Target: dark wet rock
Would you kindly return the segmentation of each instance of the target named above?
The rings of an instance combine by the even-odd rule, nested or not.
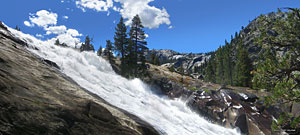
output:
[[[144,78],[143,82],[144,81],[149,85],[158,91],[155,91],[159,94],[167,95],[168,97],[172,98],[176,98],[180,97],[185,98],[189,97],[192,93],[192,91],[188,90],[188,88],[183,86],[182,84],[178,83],[178,81],[173,80],[169,78],[162,74],[154,73],[156,72],[151,72],[151,78]]]
[[[0,21],[0,28],[7,31],[7,27]]]
[[[259,99],[255,94],[247,93],[239,93],[240,97],[241,100],[246,102],[250,102],[254,103],[255,102]]]
[[[5,63],[7,61],[4,61],[1,57],[0,59],[0,63]]]
[[[54,67],[58,69],[60,69],[58,65],[56,63],[46,59],[42,60],[47,64]]]
[[[243,115],[238,116],[236,121],[235,124],[236,127],[239,127],[240,131],[245,134],[249,132],[248,129],[247,118],[246,114],[241,114]]]
[[[199,90],[193,93],[188,99],[188,105],[192,109],[197,112],[202,116],[211,121],[217,124],[219,124],[229,128],[233,128],[238,127],[243,134],[255,135],[260,134],[271,134],[272,116],[278,119],[280,110],[278,108],[270,107],[266,107],[258,102],[254,101],[258,98],[249,93],[237,93],[230,89],[221,89],[217,90]],[[245,100],[245,95],[250,96],[246,98],[254,100]]]
[[[171,98],[179,97],[183,95],[187,94],[188,91],[183,87],[179,85],[175,82],[174,82],[167,78],[164,77],[160,79],[152,79],[155,81],[151,84],[153,84],[157,85],[160,89],[161,91],[162,89],[163,94],[167,95]]]

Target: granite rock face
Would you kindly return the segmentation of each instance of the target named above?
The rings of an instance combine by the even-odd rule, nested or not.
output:
[[[126,135],[159,134],[152,126],[136,117],[123,110],[117,108],[104,101],[100,98],[88,92],[75,83],[74,81],[60,72],[58,66],[53,62],[39,58],[31,54],[24,48],[25,44],[21,40],[11,37],[4,25],[0,21],[0,110],[0,134],[6,135],[15,134],[96,134],[101,134],[105,135],[118,134]]]
[[[159,60],[162,65],[169,68],[174,68],[175,71],[178,71],[180,67],[182,67],[184,71],[185,74],[190,74],[194,77],[197,78],[200,76],[197,74],[193,75],[191,74],[196,72],[194,71],[206,62],[210,58],[210,54],[202,53],[179,53],[172,50],[163,49],[159,50],[152,49],[154,50],[147,50],[149,51],[145,52],[146,58],[148,61],[151,61],[151,55],[153,55],[153,54],[158,57]]]

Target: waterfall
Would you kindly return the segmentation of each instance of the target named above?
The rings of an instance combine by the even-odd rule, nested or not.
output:
[[[55,62],[60,68],[61,72],[72,78],[75,81],[81,86],[87,90],[97,95],[113,105],[126,110],[151,124],[157,130],[164,134],[173,135],[232,135],[239,134],[235,129],[228,129],[211,123],[189,109],[184,102],[179,99],[171,100],[165,97],[154,94],[150,88],[140,80],[138,79],[129,80],[118,75],[114,72],[110,64],[105,60],[92,52],[78,52],[77,50],[70,48],[65,48],[54,45],[49,42],[39,40],[32,36],[15,30],[11,28],[9,28],[12,34],[28,43],[28,50],[33,53],[43,58]]]

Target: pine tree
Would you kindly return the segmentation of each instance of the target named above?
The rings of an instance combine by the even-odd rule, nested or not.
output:
[[[127,29],[123,21],[123,20],[122,16],[119,23],[118,23],[116,28],[114,29],[116,30],[114,38],[115,51],[116,51],[119,53],[117,54],[121,56],[121,74],[124,74],[125,72],[126,64],[125,59],[125,55],[127,55],[126,52],[126,48],[128,48],[129,40],[128,42],[127,33],[126,34],[127,30]]]
[[[155,55],[154,62],[153,61],[154,64],[159,66],[160,64],[161,66],[160,62],[159,57]]]
[[[122,16],[119,23],[118,22],[116,29],[115,27],[116,33],[115,31],[114,39],[115,51],[116,51],[120,54],[121,58],[124,58],[126,54],[125,55],[125,50],[128,44],[127,31],[127,29],[123,21],[123,20]]]
[[[258,28],[262,33],[256,41],[265,51],[265,57],[260,62],[257,69],[254,74],[254,83],[256,86],[256,88],[262,89],[266,89],[272,93],[272,95],[265,97],[265,104],[280,104],[289,106],[292,104],[300,102],[300,30],[300,9],[290,8],[286,8],[292,12],[288,12],[287,18],[274,21],[273,19],[268,18],[265,16],[259,16],[258,21],[262,22]],[[277,129],[281,127],[290,127],[295,129],[300,128],[300,116],[295,116],[292,118],[287,112],[281,114],[281,117],[277,120],[279,121],[272,124],[272,129]],[[275,36],[270,33],[266,26],[272,26],[272,31],[280,36]]]
[[[155,65],[160,65],[159,57],[154,53],[153,52],[150,56],[150,62]]]
[[[146,72],[147,67],[146,64],[146,59],[144,54],[146,49],[149,49],[147,47],[143,46],[142,47],[140,52],[139,50],[139,56],[141,64],[140,64],[138,68],[139,72],[139,76],[141,77],[146,76],[147,73]]]
[[[224,78],[225,84],[228,84],[233,85],[233,80],[232,76],[233,68],[232,51],[232,45],[230,44],[226,41],[225,40],[225,45],[223,49],[224,55],[223,53],[224,57],[223,61],[224,67]]]
[[[279,64],[276,57],[276,53],[275,50],[270,48],[270,49],[265,50],[260,53],[259,58],[261,62],[259,63],[257,67],[257,71],[261,72],[263,71],[267,71],[270,69],[266,69],[278,64]],[[253,79],[253,88],[259,89],[261,88],[270,90],[271,89],[275,86],[273,85],[271,84],[273,83],[267,83],[273,81],[272,78],[268,78],[266,77],[262,80],[257,80],[259,79],[259,75],[257,74],[256,73]]]
[[[107,56],[108,61],[112,64],[115,63],[113,53],[113,46],[111,41],[110,40],[106,40],[106,48],[104,52],[105,56]]]
[[[58,38],[57,40],[56,38],[55,45],[60,46],[60,42]]]
[[[99,56],[102,56],[102,49],[103,49],[101,44],[97,52],[98,57]]]
[[[178,69],[179,74],[181,74],[181,78],[180,82],[183,83],[184,81],[183,77],[184,73],[183,61],[182,63],[181,61],[180,67]]]
[[[226,83],[224,81],[224,65],[223,60],[224,62],[223,58],[224,58],[223,52],[223,48],[220,46],[217,51],[216,54],[216,76],[215,74],[216,78],[216,83],[224,85],[222,84]]]
[[[155,65],[155,60],[156,54],[155,53],[151,53],[150,56],[150,62]]]
[[[239,36],[238,32],[235,32],[235,34],[234,38],[231,42],[234,44],[237,44],[238,40],[239,40]]]
[[[251,76],[250,72],[252,68],[251,68],[252,66],[251,61],[248,55],[248,51],[245,48],[242,41],[240,41],[238,46],[237,55],[237,59],[235,69],[236,72],[235,85],[239,86],[248,87],[250,86],[251,80]]]
[[[20,31],[22,31],[19,29],[21,28],[16,25],[15,30]]]
[[[144,53],[148,48],[146,47],[147,43],[145,40],[146,37],[145,34],[143,30],[144,26],[143,26],[141,21],[138,15],[137,15],[133,18],[132,22],[131,27],[129,34],[130,36],[130,40],[129,44],[131,44],[129,48],[133,49],[133,51],[129,52],[131,57],[133,56],[132,64],[135,64],[130,66],[133,67],[133,75],[136,77],[138,73],[138,69],[139,70],[143,72],[146,71],[145,58]]]
[[[83,43],[82,46],[80,48],[81,53],[83,51],[93,51],[94,53],[94,50],[95,52],[94,47],[91,43],[93,39],[90,39],[89,36],[86,36],[85,41],[84,45]]]
[[[126,64],[125,65],[125,69],[124,67],[123,72],[124,74],[122,75],[128,78],[133,77],[134,75],[135,68],[137,68],[137,61],[135,59],[135,55],[133,43],[130,43],[133,41],[129,40],[129,43],[125,50],[126,55],[125,56],[124,60]]]
[[[64,47],[68,47],[66,43],[60,43],[59,39],[56,39],[56,40],[54,44],[58,46]]]

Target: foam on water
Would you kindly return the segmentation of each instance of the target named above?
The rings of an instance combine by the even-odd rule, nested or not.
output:
[[[232,135],[239,134],[235,129],[227,129],[209,122],[202,118],[197,114],[191,111],[184,102],[178,99],[174,100],[171,100],[166,97],[162,97],[154,94],[150,88],[139,79],[128,80],[114,73],[110,64],[105,60],[99,57],[95,53],[89,52],[83,52],[81,53],[73,49],[56,46],[46,41],[39,40],[30,35],[9,28],[9,29],[13,35],[27,42],[29,46],[28,50],[41,57],[55,62],[60,67],[62,72],[71,78],[84,88],[91,92],[96,94],[108,102],[133,114],[134,114],[152,125],[162,133],[170,135]],[[38,48],[34,49],[31,48]]]

